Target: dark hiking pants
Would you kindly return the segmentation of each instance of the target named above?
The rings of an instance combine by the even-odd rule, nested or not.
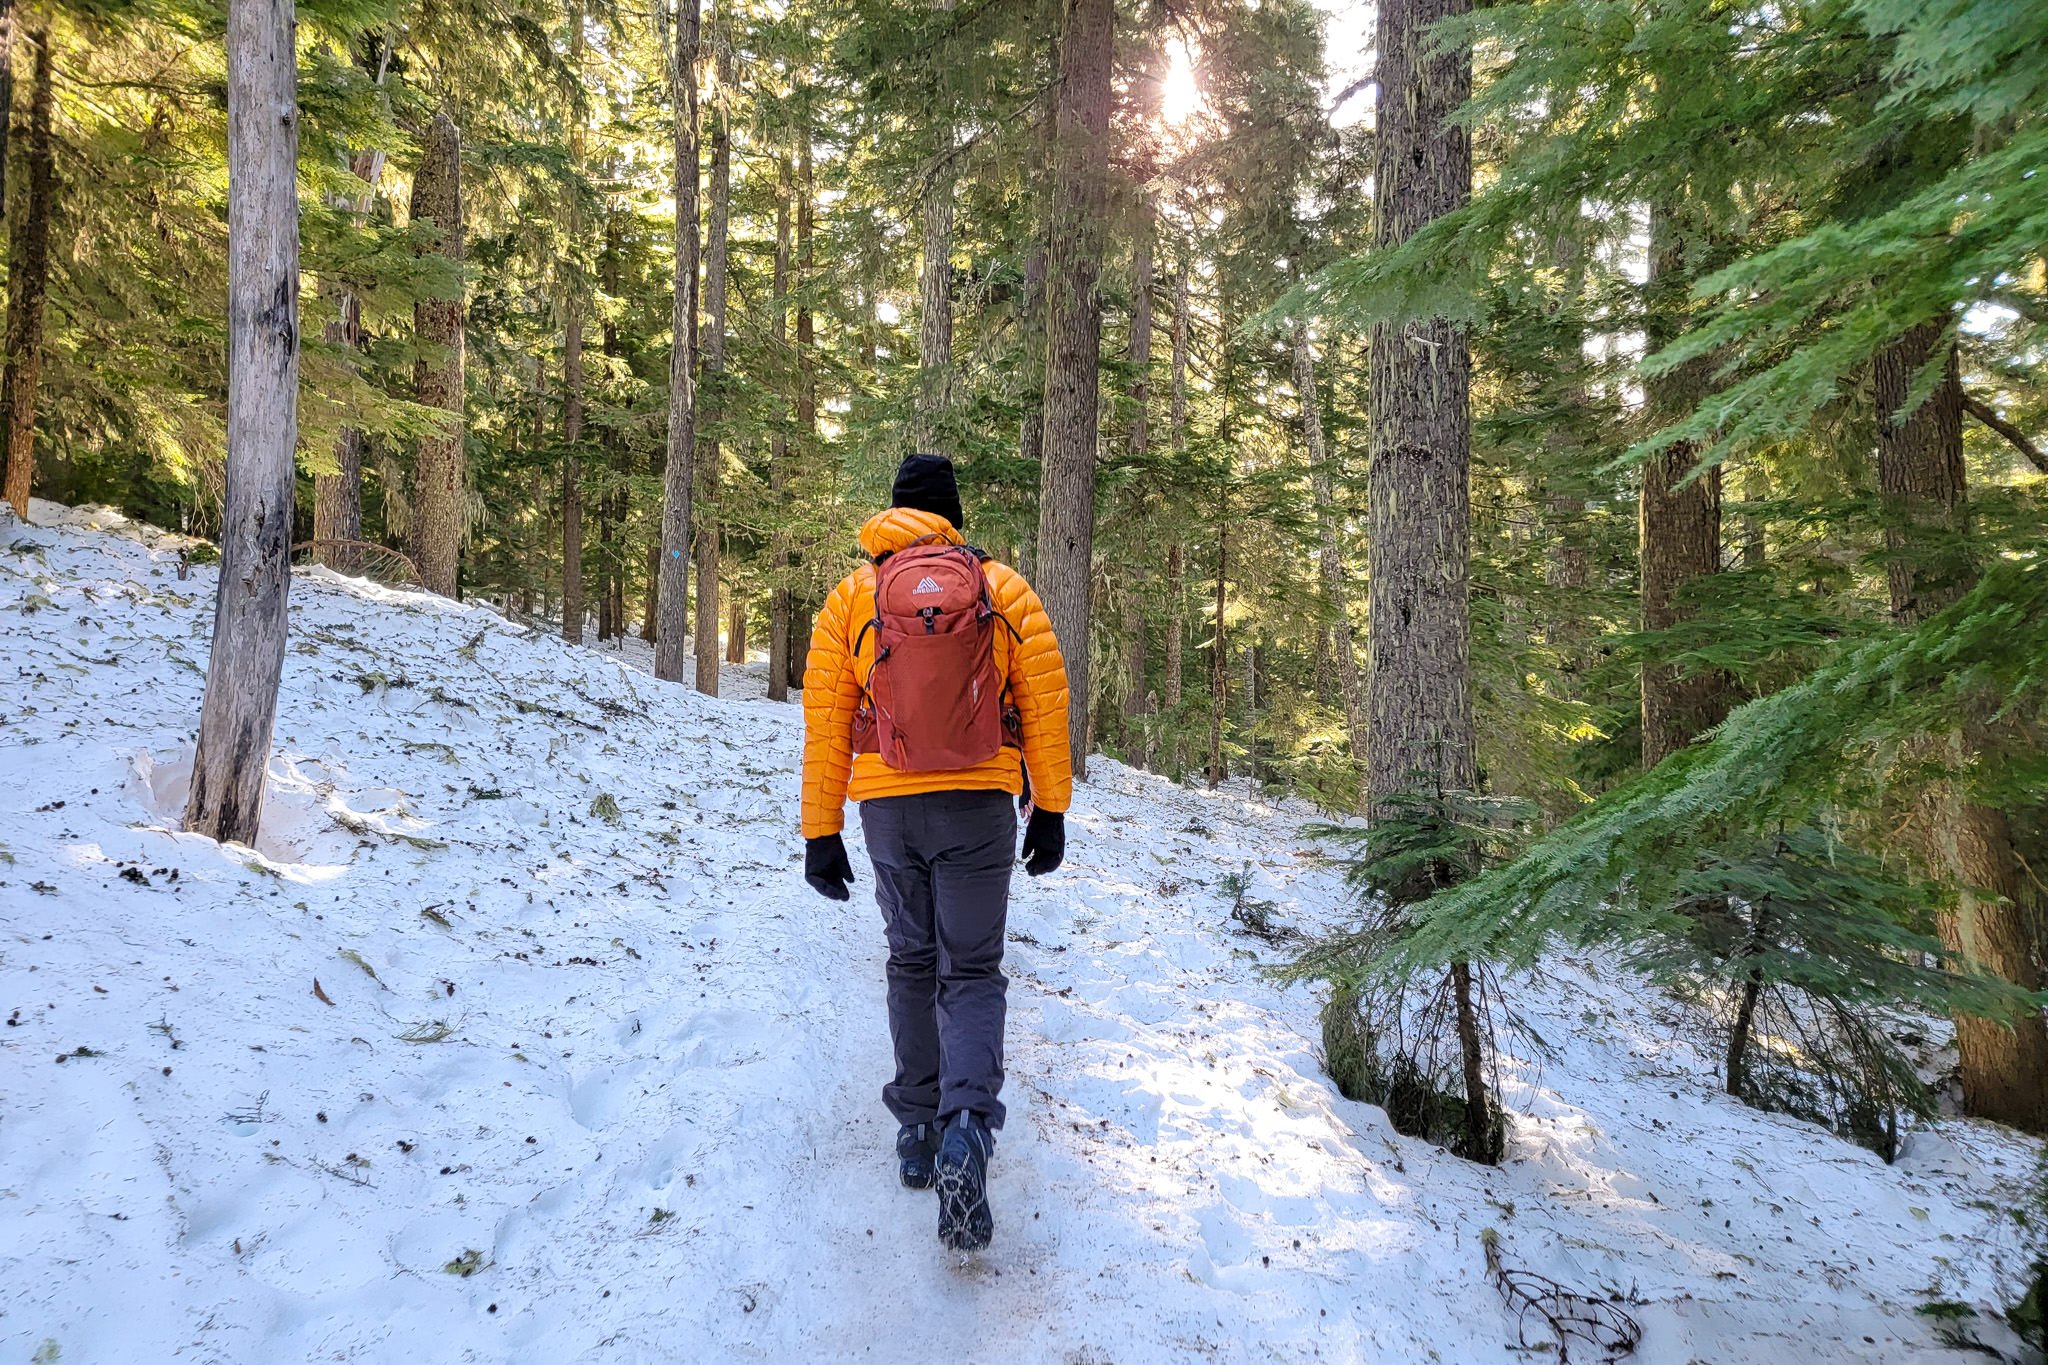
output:
[[[1000,1101],[1007,984],[1002,968],[1008,894],[1015,857],[1017,821],[1012,797],[1001,791],[955,791],[869,799],[859,808],[888,938],[887,1003],[896,1064],[895,1080],[884,1089],[884,1102],[901,1125],[929,1122],[973,1110],[992,1128],[1002,1127],[1005,1110]]]

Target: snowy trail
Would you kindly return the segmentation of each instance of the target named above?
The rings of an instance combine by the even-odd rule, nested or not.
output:
[[[298,581],[264,837],[253,853],[174,832],[204,668],[213,571],[177,578],[174,540],[38,503],[38,528],[0,522],[0,626],[12,675],[0,692],[0,1360],[599,1362],[961,1359],[1096,1365],[1191,1361],[1514,1361],[1515,1328],[1484,1281],[1478,1233],[1498,1227],[1513,1260],[1581,1287],[1634,1298],[1647,1361],[1956,1360],[1914,1308],[1932,1299],[1995,1304],[2019,1241],[2005,1212],[2039,1148],[1973,1123],[1921,1132],[1895,1168],[1806,1126],[1728,1102],[1662,1002],[1599,962],[1561,960],[1510,987],[1556,1055],[1515,1068],[1510,1164],[1482,1171],[1391,1133],[1379,1111],[1337,1097],[1316,1061],[1315,999],[1260,974],[1275,950],[1229,930],[1222,876],[1243,869],[1282,922],[1312,927],[1344,914],[1344,889],[1301,836],[1302,813],[1171,785],[1105,762],[1079,795],[1067,868],[1042,882],[1019,877],[1011,922],[1011,1117],[993,1167],[997,1243],[965,1265],[936,1247],[930,1198],[896,1187],[879,1087],[888,1070],[879,924],[854,822],[855,902],[830,906],[803,887],[794,829],[798,714],[760,699],[758,668],[727,673],[736,700],[711,701],[475,609],[313,574]]]

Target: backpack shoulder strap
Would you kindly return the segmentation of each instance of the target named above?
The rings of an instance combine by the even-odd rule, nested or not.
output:
[[[991,613],[1005,628],[1018,644],[1023,643],[1023,636],[1018,629],[999,608],[994,599],[992,586],[988,581],[987,566],[995,561],[992,555],[974,546],[963,546],[976,557],[982,568],[983,573],[984,595]]]

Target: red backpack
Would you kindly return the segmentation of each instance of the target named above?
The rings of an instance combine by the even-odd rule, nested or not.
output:
[[[970,768],[996,756],[1015,722],[995,656],[995,633],[1003,619],[993,605],[983,565],[988,556],[970,546],[919,542],[884,558],[875,569],[875,617],[861,629],[877,632],[876,656],[865,683],[865,697],[854,723],[855,751],[877,753],[891,769],[908,772],[936,772]]]

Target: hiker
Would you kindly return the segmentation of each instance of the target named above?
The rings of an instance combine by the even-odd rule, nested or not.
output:
[[[898,468],[890,508],[865,522],[859,540],[870,559],[839,584],[818,616],[802,690],[805,721],[801,818],[807,883],[829,899],[846,901],[854,876],[842,838],[845,799],[857,801],[887,936],[887,1003],[897,1070],[882,1099],[901,1126],[895,1143],[905,1187],[939,1189],[939,1240],[952,1250],[979,1250],[992,1238],[985,1172],[1005,1112],[1000,1097],[1007,984],[1001,965],[1020,806],[1029,811],[1021,853],[1030,876],[1044,875],[1062,864],[1071,785],[1066,668],[1049,617],[1024,577],[962,542],[963,515],[953,464],[942,455],[912,454]]]

